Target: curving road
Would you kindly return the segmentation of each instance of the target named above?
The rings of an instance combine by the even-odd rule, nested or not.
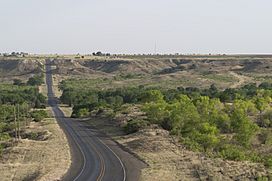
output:
[[[109,138],[90,126],[86,123],[74,120],[70,118],[66,118],[57,103],[52,87],[52,78],[50,60],[46,60],[46,82],[48,90],[48,104],[50,105],[59,124],[64,131],[68,139],[71,150],[72,159],[72,163],[68,173],[64,176],[63,180],[76,181],[114,181],[137,180],[139,179],[140,171],[144,166],[142,162],[138,160],[130,154],[122,149],[113,141]]]

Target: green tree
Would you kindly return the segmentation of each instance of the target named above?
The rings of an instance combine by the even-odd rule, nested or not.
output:
[[[31,117],[35,120],[33,121],[39,122],[43,120],[43,119],[48,117],[48,113],[44,110],[35,110],[31,112]]]
[[[78,116],[79,118],[89,116],[90,113],[88,109],[86,108],[83,108],[79,109],[79,110],[77,114],[77,118]]]
[[[218,136],[219,131],[218,131],[217,127],[212,125],[208,123],[203,123],[199,125],[198,130],[199,131],[194,130],[194,131],[189,134],[191,134],[190,136],[192,140],[196,140],[204,149],[206,151],[210,149],[212,149],[218,144],[220,140]]]
[[[150,90],[146,92],[142,95],[141,101],[142,100],[144,102],[159,102],[164,100],[164,97],[162,93],[160,92],[162,91],[156,90]]]
[[[268,127],[272,127],[272,109],[270,109],[266,111],[261,115],[260,121],[259,119],[259,124],[260,126],[268,128]]]
[[[44,83],[43,78],[43,76],[38,75],[34,75],[34,76],[29,78],[27,82],[27,85],[35,86],[39,86],[43,84]]]
[[[269,102],[267,101],[268,100],[262,97],[256,97],[254,101],[254,102],[256,106],[256,107],[260,112],[261,113],[269,106]]]
[[[151,122],[157,124],[162,125],[165,119],[165,118],[169,116],[168,108],[168,104],[164,101],[161,101],[156,103],[154,102],[146,103],[143,107],[143,111],[146,112],[146,113],[148,117]]]
[[[13,85],[18,85],[18,86],[22,85],[22,80],[18,79],[14,79],[13,81]]]
[[[251,139],[256,133],[257,129],[258,131],[258,126],[250,120],[250,119],[247,114],[250,112],[251,112],[252,107],[251,102],[247,101],[244,101],[239,100],[235,101],[231,115],[231,125],[233,130],[236,134],[236,136],[234,137],[238,142],[240,144],[244,146],[249,146]]]
[[[180,95],[170,106],[169,104],[170,116],[171,124],[173,129],[172,132],[179,135],[185,135],[189,133],[193,130],[194,130],[196,125],[197,126],[200,122],[200,116],[195,106],[192,101],[188,96],[184,95]]]

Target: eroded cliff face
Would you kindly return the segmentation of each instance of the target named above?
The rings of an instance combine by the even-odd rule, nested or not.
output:
[[[36,60],[32,60],[24,59],[26,60],[19,61],[18,66],[18,68],[17,68],[20,73],[25,73],[37,71],[41,69],[42,68],[42,64],[38,61]]]
[[[68,69],[70,72],[85,73],[97,73],[114,74],[127,73],[150,74],[170,74],[184,71],[197,72],[219,72],[236,71],[242,73],[252,72],[257,73],[267,73],[272,71],[272,58],[268,57],[260,58],[249,58],[251,57],[242,58],[236,57],[232,58],[230,57],[226,58],[222,57],[216,58],[198,58],[189,57],[185,58],[162,58],[154,59],[150,58],[120,59],[113,58],[87,59],[54,59],[53,62],[58,68],[61,71],[67,72]]]
[[[27,81],[29,77],[33,76],[34,74],[38,74],[43,72],[43,67],[44,63],[43,60],[33,59],[27,59],[5,58],[0,58],[0,80],[5,82],[9,82],[13,80],[14,79],[20,79],[23,81]]]

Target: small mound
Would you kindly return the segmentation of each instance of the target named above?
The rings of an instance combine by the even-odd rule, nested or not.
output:
[[[22,136],[23,139],[28,139],[38,141],[45,141],[49,139],[52,135],[52,133],[47,130],[43,131],[35,132],[27,132],[23,135]]]

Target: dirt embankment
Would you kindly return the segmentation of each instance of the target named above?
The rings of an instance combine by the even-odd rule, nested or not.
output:
[[[69,147],[65,135],[59,126],[54,118],[49,118],[39,123],[32,122],[26,132],[33,136],[33,138],[23,139],[16,145],[6,150],[5,151],[0,161],[0,169],[1,181],[7,181],[36,180],[45,181],[52,180],[50,181],[58,180],[66,173],[70,166],[71,161]],[[36,136],[40,133],[46,133],[46,136]]]
[[[6,58],[0,57],[0,81],[9,83],[16,79],[23,80],[21,81],[25,82],[31,77],[35,74],[39,74],[43,72],[43,61],[45,60],[39,59],[41,60],[35,59],[26,59]]]

